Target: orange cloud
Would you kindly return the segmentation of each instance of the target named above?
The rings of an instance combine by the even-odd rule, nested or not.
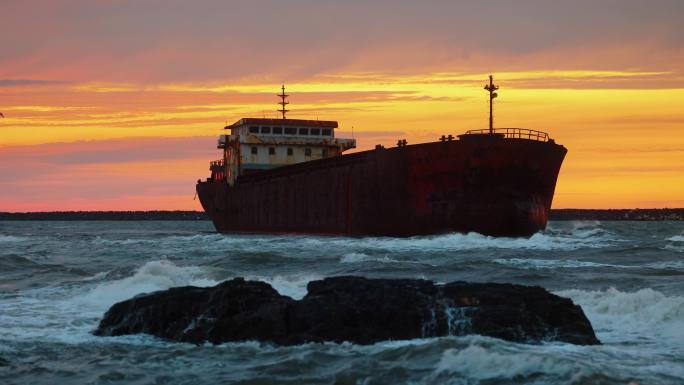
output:
[[[583,0],[556,3],[528,0],[513,3],[380,1],[353,7],[343,3],[265,0],[259,7],[251,3],[205,0],[201,6],[177,0],[160,2],[59,0],[34,3],[13,2],[3,7],[4,22],[0,24],[0,109],[6,117],[0,120],[0,210],[119,208],[193,208],[184,198],[193,181],[206,175],[206,162],[217,156],[213,141],[225,125],[247,116],[276,116],[276,93],[284,80],[291,95],[291,117],[340,120],[340,132],[357,135],[361,150],[378,144],[393,145],[400,136],[412,143],[431,141],[442,135],[486,126],[487,102],[481,85],[491,70],[502,88],[495,107],[495,124],[544,130],[570,150],[560,175],[555,207],[660,207],[679,204],[684,193],[684,170],[679,166],[684,146],[684,42],[681,38],[681,19],[684,3],[668,1],[623,1],[621,5]]]

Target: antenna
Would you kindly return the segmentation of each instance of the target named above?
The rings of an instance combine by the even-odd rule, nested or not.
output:
[[[493,103],[493,99],[499,95],[495,91],[499,89],[499,87],[493,84],[493,77],[490,73],[489,78],[489,84],[485,85],[483,88],[489,92],[489,130],[490,134],[494,134],[493,123],[493,109],[492,107]]]
[[[286,113],[290,111],[286,109],[285,110],[285,106],[290,103],[286,101],[286,99],[289,95],[285,93],[285,87],[283,83],[281,90],[282,88],[282,93],[277,95],[281,98],[281,102],[277,103],[281,105],[281,110],[277,110],[282,114],[282,119],[286,119]]]

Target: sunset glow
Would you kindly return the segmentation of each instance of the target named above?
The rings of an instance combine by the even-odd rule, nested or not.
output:
[[[495,127],[529,127],[547,132],[570,151],[561,170],[554,200],[554,208],[684,207],[684,30],[679,19],[684,10],[681,2],[580,2],[553,7],[536,1],[500,3],[506,11],[492,15],[499,23],[492,32],[474,33],[479,27],[472,20],[485,16],[480,6],[437,3],[431,6],[398,2],[396,6],[416,11],[387,16],[381,6],[344,7],[342,3],[264,2],[256,14],[246,2],[207,1],[201,6],[179,1],[118,2],[52,1],[41,7],[13,1],[0,28],[0,111],[6,116],[0,120],[0,211],[202,209],[193,197],[195,181],[208,175],[208,162],[219,157],[215,141],[224,126],[245,117],[276,117],[279,86],[284,82],[290,96],[290,118],[339,120],[339,136],[356,136],[361,151],[381,144],[392,146],[401,137],[412,143],[433,141],[443,134],[455,134],[487,126],[487,98],[482,86],[491,71],[501,88],[495,103]],[[542,23],[552,34],[538,35],[535,23]]]

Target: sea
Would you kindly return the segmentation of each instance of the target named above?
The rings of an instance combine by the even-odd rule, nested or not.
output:
[[[209,221],[0,221],[0,384],[501,384],[684,384],[684,222],[551,222],[546,230],[527,238],[493,238],[474,233],[400,238],[376,237],[359,238],[279,235],[217,235]],[[234,277],[266,281],[281,293],[298,299],[305,295],[308,281],[340,275],[429,279],[441,283],[454,281],[503,282],[541,286],[582,306],[603,345],[580,346],[564,343],[521,344],[475,335],[382,342],[367,346],[344,343],[314,343],[284,347],[255,341],[197,345],[167,341],[148,335],[98,337],[91,334],[110,305],[136,295],[185,285],[210,286]]]

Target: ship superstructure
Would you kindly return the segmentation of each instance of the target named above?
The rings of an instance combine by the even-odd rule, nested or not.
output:
[[[283,86],[281,97],[282,119],[244,118],[224,128],[231,133],[219,137],[218,148],[223,150],[223,158],[211,163],[212,180],[223,180],[232,187],[239,176],[285,166],[320,159],[324,159],[338,156],[347,150],[356,147],[356,141],[352,139],[340,139],[335,137],[335,131],[338,127],[338,122],[334,121],[287,119],[285,105],[287,104]]]
[[[223,159],[211,163],[211,177],[197,183],[197,192],[203,207],[218,231],[225,232],[312,233],[318,234],[407,236],[455,231],[500,236],[528,236],[546,227],[559,170],[567,150],[543,132],[524,128],[494,128],[492,106],[498,88],[490,77],[485,89],[489,92],[490,110],[489,129],[471,130],[458,136],[444,135],[435,142],[409,145],[405,140],[398,140],[397,147],[387,148],[379,145],[372,150],[343,155],[343,151],[356,147],[355,139],[335,138],[336,121],[287,119],[285,87],[280,95],[282,119],[244,118],[229,126],[230,134],[220,136],[218,147],[223,150]]]

